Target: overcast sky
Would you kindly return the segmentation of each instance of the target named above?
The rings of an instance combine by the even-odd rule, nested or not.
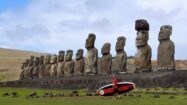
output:
[[[162,25],[168,24],[173,26],[173,32],[171,38],[175,44],[176,50],[175,59],[187,59],[187,14],[187,0],[0,0],[0,47],[7,48],[25,50],[49,53],[58,53],[59,49],[60,50],[74,49],[74,54],[78,48],[83,48],[86,54],[85,45],[85,41],[88,35],[88,34],[92,32],[96,34],[96,41],[95,45],[98,49],[101,54],[101,48],[104,43],[107,42],[111,43],[111,52],[114,57],[116,53],[115,50],[115,44],[118,36],[125,36],[127,39],[125,49],[128,55],[129,56],[133,56],[136,51],[135,42],[136,32],[134,28],[136,18],[137,19],[145,19],[149,22],[150,26],[149,36],[150,38],[148,43],[152,48],[152,59],[156,59],[157,54],[158,40],[158,34],[159,30]]]

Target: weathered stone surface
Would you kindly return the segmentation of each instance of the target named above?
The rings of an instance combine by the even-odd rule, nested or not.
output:
[[[84,53],[83,49],[78,49],[76,55],[74,67],[74,75],[78,76],[82,76],[84,73],[84,62],[83,53]]]
[[[64,61],[65,51],[61,50],[62,51],[59,51],[58,59],[57,72],[57,77],[59,78],[63,76],[64,72]]]
[[[137,20],[135,22],[135,30],[140,31],[140,30],[144,30],[149,31],[149,22],[148,24],[147,20],[141,19]]]
[[[52,55],[50,61],[51,66],[50,73],[50,77],[54,77],[52,78],[57,77],[57,55]]]
[[[72,59],[73,54],[73,50],[68,50],[67,49],[65,58],[64,71],[64,75],[67,76],[72,76],[74,72],[74,61]]]
[[[29,63],[29,69],[28,67],[29,70],[28,71],[29,79],[32,79],[33,77],[34,64],[33,66],[34,62],[34,56],[31,56],[28,63]]]
[[[49,78],[50,77],[50,73],[51,65],[50,63],[51,55],[49,54],[45,56],[45,67],[44,74],[44,78]]]
[[[44,56],[42,56],[44,55],[40,56],[39,63],[39,78],[44,78],[44,72],[45,68],[44,61]]]
[[[152,67],[151,63],[151,59],[152,55],[151,48],[147,43],[149,37],[148,32],[149,31],[142,30],[137,32],[136,43],[137,51],[135,55],[135,68],[136,68],[135,72],[147,72],[151,71]]]
[[[26,59],[25,62],[24,75],[24,79],[29,79],[29,59]]]
[[[96,75],[98,72],[97,66],[98,56],[98,51],[94,46],[95,41],[96,37],[96,35],[92,33],[91,32],[88,36],[88,38],[86,40],[86,44],[85,46],[87,50],[87,52],[85,60],[85,74],[88,75]]]
[[[109,74],[111,74],[112,58],[112,55],[110,54],[111,44],[109,43],[105,43],[102,48],[101,51],[103,55],[100,62],[100,72],[99,70],[100,74],[104,75]]]
[[[32,75],[33,73],[33,78],[38,78],[39,76],[39,57],[35,57],[33,65],[34,69],[33,67],[33,72]]]
[[[157,63],[157,69],[160,70],[175,70],[175,62],[174,58],[175,50],[175,46],[173,42],[173,41],[170,40],[170,37],[172,33],[172,26],[168,25],[164,25],[162,26],[161,26],[159,34],[159,38],[158,38],[160,42],[159,46],[158,47]]]
[[[126,66],[127,60],[127,55],[125,51],[124,52],[125,41],[126,43],[126,38],[123,36],[121,36],[117,38],[116,47],[115,47],[117,54],[115,58],[115,60],[116,70],[113,70],[114,73],[123,73],[127,72]]]
[[[112,83],[112,76],[110,75],[106,75],[102,76],[96,75],[98,76],[79,76],[73,77],[53,78],[42,79],[22,80],[5,82],[0,82],[0,87],[15,87],[30,88],[34,88],[53,89],[71,89],[75,90],[76,89],[85,89],[85,88],[89,89],[93,89],[95,90],[102,86],[106,85],[107,84]],[[149,88],[158,87],[162,87],[166,88],[170,87],[183,88],[187,88],[187,71],[182,70],[180,71],[175,71],[157,72],[143,73],[129,74],[125,74],[117,75],[118,78],[122,81],[134,82],[136,85],[136,87]]]

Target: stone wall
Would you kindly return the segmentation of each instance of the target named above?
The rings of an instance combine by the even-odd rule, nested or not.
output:
[[[78,76],[70,77],[56,78],[38,79],[40,78],[29,80],[19,80],[15,81],[3,82],[0,83],[0,87],[13,87],[32,88],[53,89],[81,89],[85,88],[92,89],[97,89],[102,86],[107,84],[112,83],[112,75],[107,75],[103,76],[101,75],[98,75],[94,76]],[[121,80],[119,81],[134,82],[136,85],[136,87],[148,88],[153,87],[183,87],[187,88],[187,71],[168,71],[166,72],[155,72],[143,73],[129,74],[125,74],[117,75],[117,77]]]

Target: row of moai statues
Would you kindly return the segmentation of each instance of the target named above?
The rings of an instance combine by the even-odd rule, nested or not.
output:
[[[75,59],[72,59],[73,54],[73,50],[69,50],[65,51],[59,51],[59,55],[49,55],[37,57],[32,56],[24,62],[21,68],[22,72],[20,76],[21,79],[44,78],[56,77],[59,78],[65,76],[74,76],[91,75],[95,75],[99,74],[104,75],[114,73],[127,73],[127,55],[124,49],[126,42],[126,38],[123,36],[118,37],[115,48],[116,52],[115,61],[115,70],[112,70],[112,56],[110,53],[111,48],[111,44],[107,42],[102,46],[101,50],[102,56],[100,60],[99,67],[99,72],[98,69],[98,51],[95,45],[96,35],[91,32],[86,40],[85,47],[87,51],[86,57],[82,57],[84,52],[83,49],[78,49],[76,55]],[[149,23],[143,19],[139,19],[141,20],[136,20],[135,25],[135,30],[137,31],[136,42],[137,51],[135,55],[135,59],[134,63],[136,68],[135,71],[136,73],[143,72],[148,72],[152,71],[151,59],[152,53],[151,48],[148,44],[149,36]],[[157,69],[161,71],[171,70],[175,70],[175,65],[174,56],[175,50],[174,43],[170,39],[172,32],[172,26],[168,25],[163,25],[165,26],[161,26],[158,39],[160,42],[158,49]]]

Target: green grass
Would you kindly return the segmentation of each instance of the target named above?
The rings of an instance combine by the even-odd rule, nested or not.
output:
[[[170,99],[171,95],[163,95],[159,94],[160,98],[153,98],[154,95],[152,94],[145,94],[144,92],[146,92],[146,89],[137,89],[130,93],[134,95],[126,95],[128,96],[120,95],[122,96],[121,99],[113,100],[112,97],[92,96],[85,96],[86,93],[85,90],[79,90],[80,96],[76,97],[70,97],[69,95],[71,92],[71,90],[51,90],[37,89],[33,89],[15,88],[0,88],[0,94],[7,92],[11,93],[12,92],[17,92],[19,95],[19,97],[15,98],[8,96],[6,97],[0,96],[0,105],[187,105],[187,95],[184,95],[180,94],[174,95],[175,98]],[[63,97],[42,97],[45,92],[52,92],[56,94],[59,93],[63,93],[66,95]],[[41,97],[39,98],[31,98],[27,99],[26,96],[33,91],[37,92],[37,94]],[[141,97],[137,97],[136,92],[143,92],[137,94],[141,94]],[[176,89],[182,91],[185,89]],[[155,89],[151,89],[148,91],[152,91]],[[169,89],[171,91],[172,89],[173,88]],[[161,90],[163,89],[158,89]]]

